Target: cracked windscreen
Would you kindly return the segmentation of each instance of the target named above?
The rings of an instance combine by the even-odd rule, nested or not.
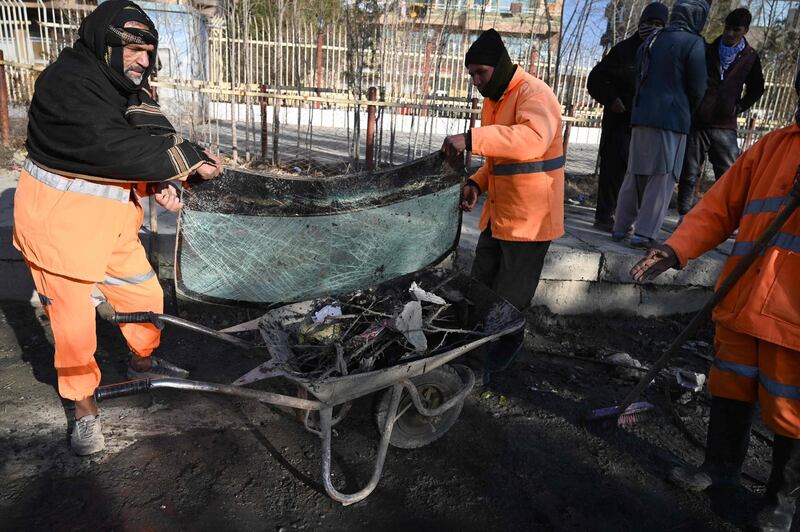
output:
[[[382,171],[315,177],[227,170],[223,176],[185,191],[180,219],[176,263],[176,281],[179,291],[191,298],[215,302],[263,304],[298,301],[369,288],[436,263],[454,248],[458,239],[460,223],[459,205],[462,174],[442,160],[437,153],[408,164]]]

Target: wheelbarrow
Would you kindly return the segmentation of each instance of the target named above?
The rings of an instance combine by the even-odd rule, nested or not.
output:
[[[183,191],[176,243],[175,272],[176,292],[186,298],[208,303],[276,309],[291,304],[370,288],[376,291],[406,289],[412,279],[458,296],[447,301],[465,310],[461,338],[445,347],[412,353],[387,367],[346,375],[320,377],[289,369],[274,350],[259,348],[239,337],[169,315],[146,313],[118,313],[106,308],[106,317],[118,323],[150,322],[160,327],[167,323],[230,342],[245,349],[262,351],[264,364],[231,384],[175,379],[139,380],[99,387],[95,397],[100,401],[159,388],[168,388],[224,394],[301,410],[306,429],[322,439],[322,482],[330,498],[346,505],[363,500],[376,488],[389,445],[406,448],[421,447],[438,439],[454,424],[475,381],[472,371],[455,363],[458,357],[525,326],[522,314],[490,290],[462,273],[443,276],[432,269],[455,250],[460,235],[461,213],[459,206],[464,179],[463,167],[435,153],[404,165],[378,171],[315,176],[308,166],[288,172],[258,173],[227,169],[224,176]],[[381,436],[372,476],[364,487],[351,495],[339,492],[331,481],[331,428],[346,415],[349,402],[374,394],[382,394],[377,404],[376,417]],[[247,387],[264,376],[286,379],[303,391],[300,398]]]
[[[269,377],[281,377],[294,384],[310,398],[297,397],[250,388],[238,385],[169,378],[136,380],[98,387],[94,396],[98,402],[118,397],[148,392],[152,389],[170,388],[189,391],[214,393],[256,400],[263,403],[297,409],[303,413],[305,429],[321,438],[322,462],[322,483],[328,495],[335,501],[348,505],[364,500],[376,487],[380,479],[389,445],[401,448],[419,448],[440,438],[454,425],[475,382],[473,370],[455,363],[459,357],[485,344],[524,327],[525,317],[511,305],[482,285],[463,274],[455,274],[445,285],[449,292],[461,294],[470,304],[470,320],[478,324],[471,339],[454,348],[415,357],[392,366],[367,372],[316,380],[295,372],[277,369]],[[375,408],[375,416],[381,436],[371,477],[364,487],[353,493],[343,493],[335,487],[331,478],[332,428],[346,416],[351,402],[374,394],[381,394]],[[236,336],[213,330],[174,316],[151,313],[111,313],[106,318],[115,323],[150,322],[161,328],[167,323],[219,339],[250,350],[263,349]]]

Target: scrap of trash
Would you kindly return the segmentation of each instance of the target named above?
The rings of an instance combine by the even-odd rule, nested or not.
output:
[[[495,332],[489,322],[474,328],[468,326],[470,301],[459,291],[446,285],[449,279],[444,279],[432,286],[424,286],[416,280],[405,289],[360,291],[338,299],[328,298],[281,307],[264,315],[259,322],[259,330],[272,357],[273,367],[316,380],[367,372],[391,366],[401,362],[450,350]]]

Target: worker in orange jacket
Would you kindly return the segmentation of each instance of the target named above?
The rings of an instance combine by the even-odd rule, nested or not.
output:
[[[84,19],[79,31],[79,40],[60,54],[57,60],[40,74],[29,112],[28,153],[15,194],[13,244],[21,251],[29,267],[43,308],[49,317],[55,340],[55,363],[60,396],[75,403],[75,422],[70,441],[75,454],[86,455],[102,450],[105,444],[93,394],[100,381],[100,371],[94,358],[96,348],[94,287],[98,288],[117,312],[163,311],[163,293],[137,236],[143,216],[140,198],[153,193],[158,204],[174,212],[181,207],[180,199],[168,180],[184,180],[190,176],[211,180],[222,171],[218,160],[198,146],[178,136],[149,92],[148,78],[155,65],[158,34],[151,20],[137,5],[126,0],[107,0]],[[168,376],[186,377],[187,372],[151,355],[160,342],[160,331],[151,324],[125,324],[120,327],[132,354],[128,374],[132,378]]]
[[[462,208],[467,211],[473,210],[481,193],[487,195],[480,219],[481,232],[476,249],[471,275],[521,310],[529,306],[537,288],[549,243],[564,234],[564,162],[560,103],[548,85],[512,63],[500,36],[494,29],[488,29],[472,44],[465,57],[465,64],[474,85],[484,97],[480,127],[473,128],[465,134],[448,136],[441,149],[450,158],[468,150],[485,157],[485,162],[464,186]],[[523,330],[518,335],[496,343],[487,355],[487,369],[493,371],[507,367],[522,344]]]
[[[749,441],[751,420],[757,400],[765,424],[774,431],[773,464],[765,495],[765,503],[754,524],[760,530],[790,530],[800,482],[800,213],[795,212],[768,247],[714,310],[713,317],[716,322],[715,359],[710,371],[709,385],[712,401],[704,463],[697,469],[676,468],[669,476],[686,489],[703,490],[711,486],[737,484]],[[723,269],[720,279],[725,278],[775,218],[787,200],[800,166],[800,106],[795,124],[767,135],[739,158],[685,218],[670,239],[650,250],[631,272],[636,281],[651,280],[670,267],[680,267],[723,242],[738,228],[738,233],[732,252]],[[794,86],[800,96],[800,76],[799,72]]]

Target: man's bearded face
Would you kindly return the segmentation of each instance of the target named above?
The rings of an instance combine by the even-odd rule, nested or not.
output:
[[[123,72],[125,76],[137,85],[141,84],[143,74],[150,65],[150,58],[149,54],[154,50],[154,46],[145,44],[128,44],[123,49]],[[143,29],[148,29],[148,27],[141,23],[132,21],[126,23],[124,27],[129,27]]]

